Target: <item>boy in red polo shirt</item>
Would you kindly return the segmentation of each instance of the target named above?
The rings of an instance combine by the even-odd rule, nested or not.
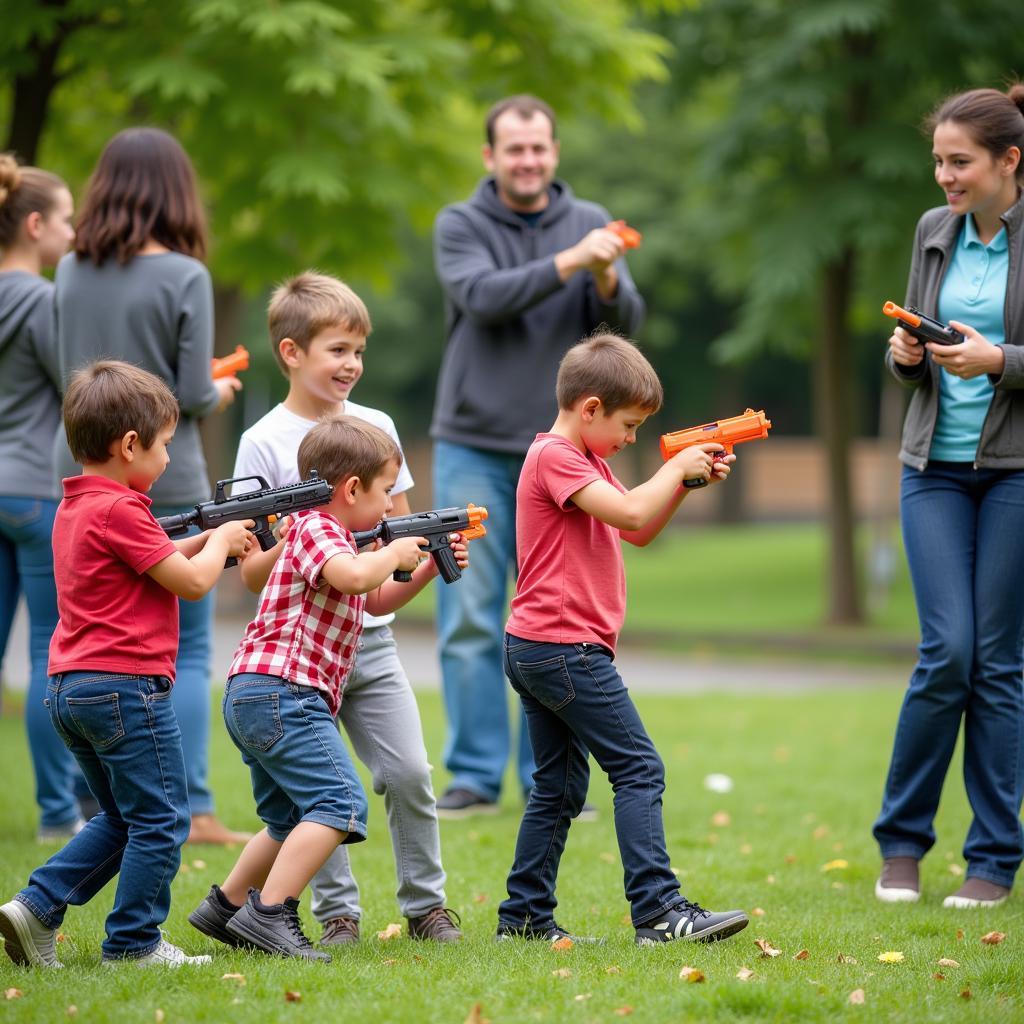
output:
[[[77,760],[101,811],[60,851],[33,872],[26,887],[0,909],[0,928],[9,958],[21,964],[59,968],[54,939],[69,905],[84,905],[116,875],[120,875],[102,949],[103,964],[179,965],[210,962],[208,956],[190,957],[162,938],[159,926],[168,916],[171,883],[180,864],[180,848],[189,834],[190,818],[179,728],[170,702],[178,640],[178,597],[196,600],[213,588],[229,556],[242,557],[253,540],[246,523],[232,523],[177,542],[170,541],[149,510],[148,491],[169,463],[167,450],[179,419],[176,399],[159,377],[126,363],[102,360],[75,373],[64,399],[64,420],[71,451],[84,472],[63,481],[64,498],[56,514],[53,535],[55,577],[60,620],[50,645],[48,705],[53,724]]]

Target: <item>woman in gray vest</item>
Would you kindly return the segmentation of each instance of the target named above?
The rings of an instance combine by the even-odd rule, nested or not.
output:
[[[123,130],[109,142],[100,157],[83,200],[75,247],[59,264],[56,277],[58,340],[62,379],[66,382],[75,369],[102,357],[129,361],[162,377],[174,391],[181,409],[169,467],[151,491],[155,516],[183,511],[211,496],[199,431],[199,420],[226,407],[242,384],[235,378],[212,380],[213,300],[210,275],[203,262],[206,250],[206,222],[191,162],[180,144],[168,133],[150,127]],[[172,698],[181,729],[192,819],[191,842],[232,843],[247,837],[230,831],[217,819],[207,779],[213,595],[196,602],[180,601],[180,642]],[[64,445],[65,475],[77,472]]]

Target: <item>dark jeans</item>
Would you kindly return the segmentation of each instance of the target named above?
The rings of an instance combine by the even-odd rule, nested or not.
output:
[[[166,919],[170,904],[170,887],[180,864],[180,848],[189,834],[190,818],[179,730],[170,699],[170,683],[166,678],[83,671],[51,678],[47,701],[53,725],[76,758],[102,810],[58,852],[32,874],[26,887],[16,896],[49,928],[60,926],[68,905],[85,905],[117,874],[113,907],[106,920],[106,938],[102,946],[104,959],[144,956],[161,942],[159,925]]]
[[[1010,887],[1024,854],[1024,839],[1019,818],[1024,787],[1024,694],[1022,652],[1024,628],[1024,471],[974,470],[969,463],[932,463],[923,472],[904,468],[901,493],[902,528],[921,627],[919,655],[899,717],[881,813],[873,829],[883,857],[908,856],[920,859],[935,842],[933,820],[960,726],[964,722],[964,782],[974,817],[963,848],[969,875]]]
[[[505,634],[504,668],[524,707],[536,764],[533,784],[517,838],[514,863],[507,881],[508,897],[499,908],[500,925],[545,927],[554,921],[556,877],[571,820],[581,811],[587,793],[589,777],[588,750],[608,776],[614,790],[614,821],[633,924],[642,924],[679,902],[678,882],[670,867],[662,822],[663,764],[616,669],[610,651],[593,644],[554,644],[529,641]]]

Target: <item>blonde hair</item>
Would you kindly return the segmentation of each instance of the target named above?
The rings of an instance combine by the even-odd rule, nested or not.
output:
[[[288,369],[281,356],[279,346],[283,339],[290,338],[305,352],[315,335],[328,328],[340,326],[346,330],[363,337],[368,336],[372,329],[369,313],[364,303],[348,285],[336,278],[310,270],[299,274],[281,283],[273,293],[268,308],[268,324],[273,353],[283,373],[288,377]]]
[[[316,470],[320,477],[334,486],[355,475],[364,487],[368,487],[390,462],[402,463],[402,454],[397,444],[385,431],[357,417],[345,415],[323,418],[305,435],[298,449],[298,467],[301,479],[307,479],[312,470]]]
[[[654,369],[632,341],[611,333],[603,332],[590,336],[568,350],[560,364],[556,382],[556,396],[560,410],[570,410],[579,399],[591,396],[599,397],[606,413],[631,405],[655,414],[661,407],[664,398],[662,385]]]
[[[64,181],[55,174],[35,167],[19,166],[11,154],[0,154],[0,249],[7,249],[17,241],[22,222],[32,213],[37,212],[44,216],[49,215],[56,205],[58,192],[67,187]]]

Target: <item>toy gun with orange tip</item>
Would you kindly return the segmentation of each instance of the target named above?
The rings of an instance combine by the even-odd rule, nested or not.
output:
[[[896,319],[903,328],[920,342],[929,341],[944,345],[955,345],[964,341],[964,335],[959,331],[937,320],[927,316],[913,306],[905,309],[888,300],[883,306],[882,311],[885,315]]]
[[[202,530],[213,529],[225,522],[251,520],[255,522],[253,532],[265,552],[278,542],[272,531],[273,524],[284,516],[329,503],[333,493],[333,486],[318,477],[314,469],[307,480],[277,488],[271,488],[265,479],[257,475],[217,481],[214,499],[196,505],[189,512],[157,518],[157,522],[170,537],[183,536],[194,526]],[[258,481],[259,489],[246,491],[237,495],[227,495],[225,489],[230,483]],[[237,559],[229,558],[226,564],[230,567],[237,563]]]
[[[432,556],[445,583],[452,583],[461,578],[461,572],[451,548],[451,533],[459,533],[465,540],[484,536],[487,530],[482,521],[488,518],[487,508],[470,504],[463,508],[454,507],[383,519],[374,529],[354,533],[354,539],[358,549],[380,539],[385,545],[401,537],[424,537],[429,542],[423,550]],[[412,572],[397,570],[392,577],[399,582],[409,582]]]
[[[641,233],[630,226],[622,219],[609,222],[606,226],[606,229],[616,234],[622,241],[626,249],[634,249],[640,246],[642,239]]]
[[[250,364],[250,355],[246,348],[238,344],[233,354],[223,357],[211,359],[211,374],[214,380],[236,375],[240,372],[248,369]]]
[[[720,461],[733,452],[735,444],[766,438],[772,422],[766,418],[763,410],[755,411],[749,408],[741,415],[663,435],[660,441],[662,456],[666,461],[687,447],[712,442],[720,443],[725,451],[713,453],[713,461]],[[693,488],[705,486],[708,481],[697,478],[684,481],[684,487]]]

